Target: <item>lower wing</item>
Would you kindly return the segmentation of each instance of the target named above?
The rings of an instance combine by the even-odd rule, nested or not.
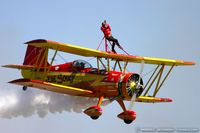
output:
[[[8,82],[10,83],[25,86],[38,88],[39,89],[46,90],[59,93],[72,95],[77,96],[81,96],[94,97],[95,95],[92,91],[78,88],[57,84],[46,82],[45,82],[38,80],[25,79],[21,78],[23,79],[19,79]],[[135,100],[138,102],[154,103],[163,102],[172,102],[172,100],[168,98],[159,98],[147,96],[140,96]]]
[[[172,99],[168,98],[161,98],[146,96],[140,96],[138,97],[137,97],[136,101],[139,102],[152,103],[166,102],[172,102]]]
[[[25,86],[30,87],[34,87],[39,89],[46,90],[59,93],[72,95],[77,96],[86,96],[90,97],[94,95],[95,94],[91,91],[73,87],[63,85],[51,83],[38,80],[24,79],[18,79],[16,80],[10,81],[9,83]]]

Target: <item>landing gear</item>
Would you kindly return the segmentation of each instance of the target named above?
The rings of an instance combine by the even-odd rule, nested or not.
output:
[[[28,87],[27,86],[23,86],[22,89],[24,91],[26,91]]]
[[[100,107],[96,106],[91,106],[93,107],[90,107],[84,111],[85,114],[89,116],[94,120],[98,119],[100,115],[101,117],[102,113],[102,109]]]
[[[123,110],[123,112],[119,114],[118,113],[118,117],[124,121],[124,123],[129,124],[133,122],[136,118],[136,112],[135,112],[131,110],[127,110],[125,106],[122,98],[118,98],[120,99],[117,99],[117,101],[120,105]],[[102,95],[99,99],[97,106],[94,106],[90,107],[83,112],[87,115],[91,118],[91,119],[96,120],[102,115],[102,108],[101,110],[100,106],[102,102],[104,97]]]
[[[119,118],[123,120],[125,120],[123,121],[127,124],[133,123],[131,122],[134,121],[136,118],[136,113],[135,112],[130,110],[127,110],[123,112],[118,115]]]
[[[91,117],[91,119],[96,120],[102,115],[102,108],[101,110],[100,106],[102,102],[104,97],[102,95],[99,99],[97,106],[94,106],[90,107],[84,111],[85,114]]]
[[[96,120],[100,117],[98,116],[91,116],[90,115],[91,119]]]
[[[132,111],[133,110],[128,110],[126,109],[122,99],[118,99],[117,101],[120,105],[122,107],[123,111],[122,113],[118,114],[118,117],[124,121],[124,123],[129,124],[133,122],[136,118],[136,112]]]
[[[124,119],[124,123],[128,124],[132,123],[133,120]]]

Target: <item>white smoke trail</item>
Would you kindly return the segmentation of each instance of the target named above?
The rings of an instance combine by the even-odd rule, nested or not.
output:
[[[72,96],[46,91],[30,88],[29,87],[27,91],[22,91],[21,87],[9,85],[10,86],[12,86],[12,89],[4,88],[1,85],[0,90],[0,117],[3,118],[11,119],[11,118],[20,116],[27,117],[31,116],[35,114],[42,118],[46,116],[49,113],[61,113],[65,111],[69,112],[73,112],[80,113],[85,109],[91,106],[93,106],[97,104],[98,99],[92,98],[80,97]],[[109,104],[108,100],[104,102],[104,105]]]

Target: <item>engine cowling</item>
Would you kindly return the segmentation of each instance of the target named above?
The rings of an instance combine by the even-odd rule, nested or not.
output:
[[[126,100],[130,100],[134,93],[136,93],[136,97],[140,96],[142,93],[144,89],[143,85],[143,81],[142,78],[140,78],[140,75],[136,73],[129,73],[127,74],[123,77],[119,83],[118,87],[121,93],[122,97]],[[139,82],[140,79],[140,83]]]

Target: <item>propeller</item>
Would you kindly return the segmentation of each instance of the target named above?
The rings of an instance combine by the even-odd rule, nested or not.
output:
[[[137,82],[135,83],[137,84],[131,83],[130,85],[130,89],[134,91],[130,92],[133,93],[132,96],[129,107],[129,109],[130,111],[133,107],[135,103],[137,95],[138,92],[140,87],[141,87],[141,83],[140,85],[141,81],[141,76],[143,72],[145,62],[144,61],[143,59],[141,62],[141,67],[139,73],[139,78]],[[135,87],[136,84],[136,89]]]

